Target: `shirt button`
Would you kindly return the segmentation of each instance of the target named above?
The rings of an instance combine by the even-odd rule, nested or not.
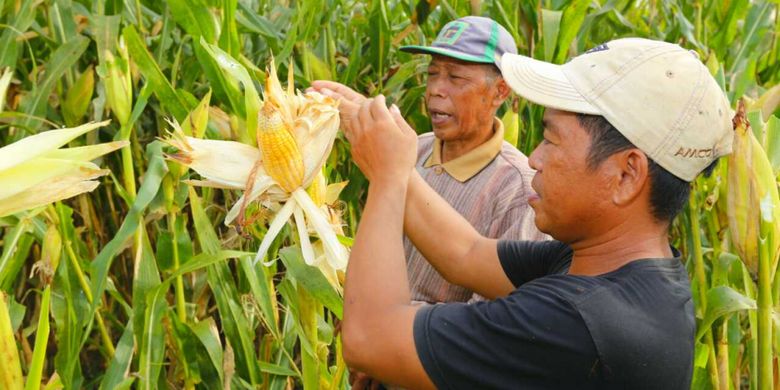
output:
[[[439,166],[438,166],[434,168],[434,172],[438,175],[442,174],[443,172],[443,168]]]

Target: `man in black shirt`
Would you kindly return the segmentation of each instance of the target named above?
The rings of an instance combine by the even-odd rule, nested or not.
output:
[[[505,79],[518,94],[547,108],[544,115],[544,139],[529,159],[536,173],[529,202],[534,209],[536,226],[557,240],[549,242],[503,242],[484,238],[432,191],[414,169],[416,137],[394,106],[388,110],[383,96],[342,102],[342,114],[355,161],[370,181],[368,197],[346,275],[343,333],[345,359],[353,367],[383,381],[411,388],[629,388],[688,389],[692,373],[695,325],[689,282],[678,253],[670,246],[666,230],[688,198],[690,181],[731,150],[730,111],[727,99],[696,55],[670,43],[628,38],[607,42],[560,66],[510,54],[497,59]],[[473,304],[446,304],[423,307],[411,306],[401,243],[404,230],[421,252],[447,280],[495,300]]]

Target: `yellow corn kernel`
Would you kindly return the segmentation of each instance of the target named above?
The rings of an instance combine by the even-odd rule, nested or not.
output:
[[[291,192],[302,186],[304,175],[303,159],[295,139],[285,124],[277,108],[269,101],[264,106],[258,118],[257,142],[262,152],[263,167],[270,176],[287,192]]]

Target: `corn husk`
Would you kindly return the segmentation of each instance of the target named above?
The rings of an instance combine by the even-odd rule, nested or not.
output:
[[[773,174],[771,165],[764,150],[751,129],[745,113],[744,103],[740,100],[734,120],[734,131],[733,152],[728,158],[728,202],[727,213],[732,241],[737,253],[755,278],[757,276],[760,240],[769,245],[768,252],[772,260],[771,269],[776,271],[780,245],[780,201],[776,180]],[[766,237],[760,237],[760,228],[762,219],[769,227],[766,231]]]
[[[179,126],[172,122],[173,133],[164,141],[179,150],[166,156],[192,169],[206,180],[190,182],[198,185],[243,190],[243,194],[227,213],[225,223],[241,222],[241,216],[248,203],[260,200],[265,204],[280,204],[277,212],[272,216],[255,258],[255,262],[264,259],[275,238],[288,222],[292,222],[298,236],[304,260],[308,265],[317,266],[334,286],[341,291],[337,275],[345,270],[349,252],[336,236],[341,233],[339,220],[335,223],[330,210],[322,201],[328,188],[321,171],[333,145],[339,125],[338,101],[315,92],[303,93],[294,90],[292,68],[288,76],[288,85],[284,89],[279,81],[272,59],[269,69],[262,101],[259,105],[251,99],[247,101],[247,112],[258,112],[258,121],[246,121],[257,125],[256,131],[246,131],[257,136],[257,147],[241,142],[199,139],[185,135]],[[217,48],[211,47],[212,55],[217,55],[218,62],[243,82],[248,97],[257,96],[245,71],[241,71],[238,64]],[[319,240],[312,243],[310,234],[317,236]],[[314,192],[305,190],[314,186]]]
[[[0,149],[0,217],[41,206],[94,190],[99,183],[93,180],[109,173],[90,161],[127,145],[128,141],[119,141],[73,148],[59,148],[82,134],[96,129],[108,123],[109,122],[91,123],[73,128],[46,131],[15,142]]]

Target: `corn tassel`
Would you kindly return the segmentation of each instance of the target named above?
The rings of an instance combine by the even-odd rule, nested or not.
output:
[[[10,390],[23,389],[23,382],[19,355],[11,324],[5,293],[0,292],[0,388]]]

